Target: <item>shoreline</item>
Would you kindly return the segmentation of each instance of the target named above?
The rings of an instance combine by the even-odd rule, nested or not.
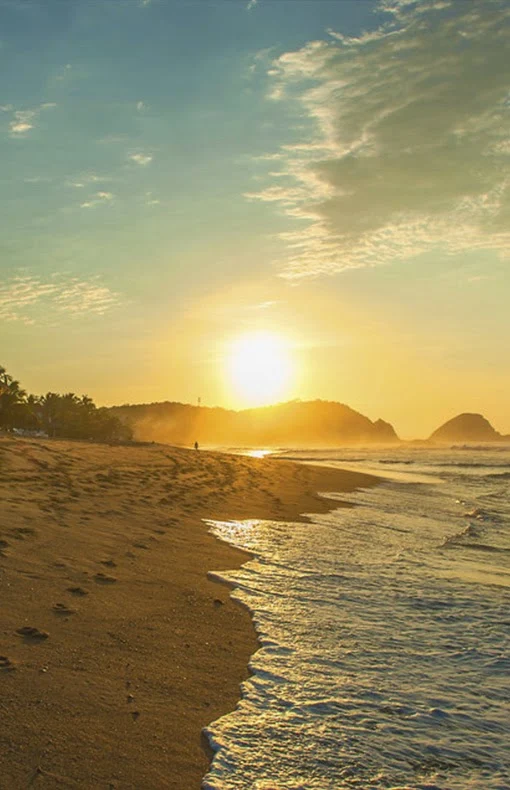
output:
[[[24,787],[35,781],[40,788],[198,789],[209,766],[212,751],[201,730],[237,706],[241,683],[249,676],[248,661],[259,646],[249,611],[230,598],[230,587],[207,574],[238,568],[250,557],[212,535],[203,521],[255,519],[308,521],[302,514],[325,512],[343,505],[337,500],[328,500],[316,492],[346,492],[380,482],[380,478],[324,467],[311,467],[287,461],[190,450],[164,445],[106,445],[60,440],[1,437],[0,442],[0,493],[4,513],[0,528],[0,591],[3,614],[0,629],[0,773],[8,788]],[[17,633],[22,628],[36,628],[41,633]]]

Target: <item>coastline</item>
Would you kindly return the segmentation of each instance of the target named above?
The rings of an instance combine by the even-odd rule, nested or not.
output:
[[[313,467],[282,460],[260,459],[157,445],[104,445],[78,441],[1,438],[0,443],[0,493],[3,515],[0,525],[0,593],[3,605],[0,632],[0,746],[0,775],[6,787],[77,788],[167,789],[184,790],[198,788],[210,762],[210,751],[200,736],[203,727],[236,707],[240,683],[248,677],[248,661],[259,646],[249,612],[231,600],[228,586],[215,582],[207,574],[239,567],[249,556],[210,535],[203,520],[265,519],[307,521],[301,514],[326,512],[343,504],[323,497],[316,492],[348,492],[360,486],[376,485],[381,479],[326,467]],[[22,627],[39,629],[40,635],[16,633]]]

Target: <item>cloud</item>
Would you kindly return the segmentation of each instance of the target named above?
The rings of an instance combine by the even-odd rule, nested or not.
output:
[[[252,305],[247,309],[258,310],[266,310],[272,307],[281,303],[280,300],[266,300],[266,301]]]
[[[125,143],[128,138],[128,136],[124,134],[120,135],[107,135],[100,138],[97,141],[98,144],[109,145],[113,145],[121,143]]]
[[[34,128],[37,119],[41,112],[57,107],[56,103],[51,102],[47,102],[41,104],[34,109],[17,110],[11,105],[3,105],[0,109],[5,112],[11,112],[13,117],[9,124],[9,132],[11,137],[23,137]]]
[[[94,196],[87,201],[80,204],[80,208],[92,208],[98,205],[107,204],[113,201],[115,197],[113,193],[109,192],[101,191],[97,191]]]
[[[143,198],[146,205],[151,206],[160,205],[161,201],[156,197],[154,195],[152,191],[146,191]]]
[[[110,182],[110,181],[115,180],[110,176],[98,175],[94,173],[83,173],[70,177],[64,182],[64,186],[79,189],[85,188],[86,185]],[[109,194],[113,197],[112,193],[101,193],[96,193],[96,197],[103,195]]]
[[[47,176],[29,176],[23,178],[23,182],[27,184],[52,183],[52,178]]]
[[[390,23],[354,39],[330,30],[328,40],[310,42],[296,52],[287,52],[271,63],[269,96],[300,115],[310,133],[302,143],[281,147],[278,186],[270,184],[259,193],[248,193],[249,198],[272,203],[296,221],[295,228],[282,235],[288,253],[281,263],[288,278],[330,273],[412,257],[437,246],[451,253],[489,248],[504,256],[510,254],[510,100],[506,35],[510,14],[506,0],[486,0],[482,3],[460,3],[453,0],[384,0],[379,7],[390,15]]]
[[[254,193],[245,193],[244,197],[254,200],[260,200],[266,202],[276,202],[288,206],[293,206],[299,203],[305,202],[309,196],[307,190],[299,187],[288,187],[272,186],[260,192]]]
[[[13,136],[22,135],[24,134],[33,128],[33,124],[31,124],[25,121],[12,121],[10,124],[10,131]]]
[[[259,0],[249,0],[249,1],[246,6],[246,10],[249,11],[250,11],[257,5],[258,1]]]
[[[275,47],[270,47],[259,50],[251,55],[247,70],[246,76],[251,76],[258,72],[266,73],[275,54]],[[247,8],[247,10],[251,10],[251,8]]]
[[[17,136],[24,135],[34,127],[33,121],[36,115],[36,111],[15,111],[13,120],[10,122],[9,127],[11,136]]]
[[[153,159],[152,155],[140,153],[136,153],[130,154],[128,158],[133,162],[139,165],[144,166],[150,163]]]
[[[75,317],[81,317],[104,314],[121,303],[121,296],[101,284],[97,278],[82,280],[76,277],[70,278],[58,274],[53,276],[50,281],[44,281],[40,278],[29,274],[16,276],[0,285],[0,321],[15,321],[28,325],[40,322],[42,316],[51,315],[53,321],[56,314],[66,314]]]
[[[113,177],[109,176],[99,175],[95,173],[87,173],[82,176],[82,178],[85,182],[92,183],[111,181]]]

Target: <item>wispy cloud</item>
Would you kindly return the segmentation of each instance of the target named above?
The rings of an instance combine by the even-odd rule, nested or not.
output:
[[[391,22],[377,30],[353,39],[331,30],[328,41],[312,41],[298,51],[282,54],[269,69],[271,99],[288,103],[294,113],[297,107],[312,131],[302,144],[281,148],[279,182],[247,197],[274,203],[289,217],[297,218],[296,227],[282,236],[288,251],[282,263],[286,276],[299,278],[412,257],[437,245],[451,253],[485,248],[509,255],[510,119],[507,36],[510,10],[505,0],[486,0],[482,3],[462,3],[451,0],[385,0],[379,6],[391,15]]]
[[[149,164],[153,160],[153,156],[149,154],[144,154],[140,152],[136,152],[129,155],[128,159],[138,165],[144,166]]]
[[[53,79],[57,82],[62,82],[67,80],[70,78],[72,69],[72,64],[68,63],[58,69],[60,70],[58,72]]]
[[[58,105],[52,102],[46,102],[33,109],[16,110],[12,105],[5,105],[0,108],[3,112],[12,112],[12,119],[9,124],[9,133],[11,137],[23,137],[34,128],[37,119],[41,112],[54,108]]]
[[[51,183],[52,178],[48,176],[28,176],[23,178],[23,182],[27,184]]]
[[[115,197],[113,193],[104,191],[98,191],[88,200],[80,204],[80,208],[92,208],[98,205],[102,205],[111,203]]]
[[[275,48],[272,47],[262,49],[251,55],[246,76],[250,76],[258,72],[266,73],[275,54]],[[251,11],[252,6],[251,7],[246,9]]]
[[[152,191],[146,191],[144,195],[144,201],[146,205],[151,206],[159,205],[161,202],[159,198],[155,197]]]
[[[102,315],[122,303],[120,295],[107,288],[96,278],[85,280],[79,278],[56,275],[45,281],[41,278],[28,274],[24,274],[15,277],[0,285],[0,321],[16,321],[29,326],[39,322],[49,315],[54,319],[59,313],[63,318],[65,314],[74,317],[83,317],[91,315]]]
[[[266,300],[266,301],[252,305],[247,309],[258,310],[266,310],[272,307],[281,303],[279,300]]]
[[[80,189],[84,188],[88,185],[96,184],[94,185],[102,184],[113,181],[115,179],[111,176],[101,175],[89,172],[82,173],[75,175],[69,177],[64,183],[65,186]],[[96,196],[100,194],[98,192]]]
[[[246,10],[249,11],[250,11],[258,4],[258,0],[249,0],[249,1],[246,6]]]
[[[24,135],[33,128],[34,124],[33,122],[36,115],[35,111],[15,111],[13,120],[10,121],[9,127],[11,136],[17,136]]]

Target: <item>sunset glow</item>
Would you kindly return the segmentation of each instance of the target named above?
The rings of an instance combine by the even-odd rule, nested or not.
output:
[[[0,500],[1,691],[0,788],[107,788],[245,790],[420,788],[510,790],[508,698],[501,679],[509,651],[502,625],[510,622],[510,93],[510,0],[0,0]]]
[[[231,345],[228,360],[228,376],[238,398],[240,406],[251,406],[268,404],[288,396],[293,376],[293,366],[288,345],[284,339],[278,335],[268,332],[255,332],[240,336]]]
[[[288,399],[341,401],[371,418],[388,420],[403,438],[423,438],[453,416],[463,412],[485,414],[503,434],[510,433],[508,341],[510,334],[510,297],[508,35],[508,0],[302,0],[286,3],[276,0],[101,0],[0,0],[1,48],[5,78],[0,107],[2,250],[0,289],[0,362],[32,393],[85,393],[102,406],[170,401],[236,410]]]

